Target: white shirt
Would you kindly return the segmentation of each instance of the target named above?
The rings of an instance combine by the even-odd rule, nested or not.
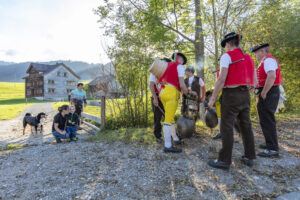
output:
[[[185,73],[185,70],[183,65],[179,64],[177,67],[178,75],[178,77],[184,77]],[[151,82],[155,82],[156,84],[157,80],[157,79],[151,72],[150,75],[149,81]]]
[[[194,79],[194,76],[190,77],[189,77],[188,83],[189,85],[188,89],[192,89],[191,88],[190,84],[191,86]],[[199,78],[199,85],[202,87],[205,85],[203,80],[201,79],[203,78]]]
[[[150,76],[149,81],[152,82],[156,83],[157,81],[156,77],[151,73],[150,72]]]
[[[178,75],[178,77],[184,77],[185,73],[185,70],[183,65],[179,64],[177,67]]]
[[[272,58],[268,58],[266,59],[265,60],[263,58],[262,62],[264,60],[264,67],[265,73],[268,73],[270,71],[276,71],[278,67],[276,60]]]
[[[221,56],[220,61],[220,66],[224,68],[229,68],[229,65],[232,63],[231,58],[228,53],[225,53]]]

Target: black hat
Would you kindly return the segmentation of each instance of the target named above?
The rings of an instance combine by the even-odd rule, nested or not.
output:
[[[250,51],[254,52],[260,49],[265,47],[269,47],[269,43],[262,43],[262,44],[255,46],[251,48],[250,47]]]
[[[160,60],[165,61],[169,63],[170,62],[172,62],[172,60],[168,58],[166,58],[166,57]]]
[[[221,40],[221,45],[224,49],[225,48],[226,42],[227,42],[235,38],[242,38],[242,36],[238,34],[234,33],[236,32],[232,32],[226,35],[225,36],[223,40]]]
[[[187,62],[187,59],[185,55],[182,53],[177,53],[178,56],[181,56],[184,60],[183,64],[184,66]],[[171,57],[174,61],[175,55],[176,53],[173,53]]]

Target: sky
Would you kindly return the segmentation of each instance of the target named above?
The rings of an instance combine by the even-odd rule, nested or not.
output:
[[[83,61],[91,63],[105,63],[109,61],[102,47],[104,42],[109,42],[109,38],[103,38],[102,33],[97,22],[98,16],[94,14],[93,10],[99,6],[101,0],[0,0],[0,61],[19,62],[31,61],[36,62],[58,60],[66,60]]]

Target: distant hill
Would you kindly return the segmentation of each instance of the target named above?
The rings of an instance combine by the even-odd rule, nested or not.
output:
[[[38,63],[49,64],[54,64],[58,62],[61,62],[72,69],[78,76],[80,76],[81,80],[91,80],[98,76],[105,74],[113,73],[114,71],[111,63],[103,64],[90,64],[85,62],[77,61],[72,61],[56,60],[58,61],[40,62]],[[25,81],[22,78],[26,76],[26,71],[29,66],[31,62],[15,63],[0,61],[0,82],[21,82]]]

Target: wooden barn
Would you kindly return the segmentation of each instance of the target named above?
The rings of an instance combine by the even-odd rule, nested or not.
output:
[[[37,63],[31,63],[28,68],[26,72],[29,76],[24,77],[25,81],[25,94],[26,98],[49,99],[56,100],[67,99],[69,93],[74,89],[75,89],[80,78],[80,77],[73,72],[69,67],[62,63],[57,63],[53,65],[49,65]]]
[[[121,92],[120,87],[114,75],[105,75],[103,76],[99,76],[97,77],[88,84],[89,90],[90,95],[94,98],[96,99],[100,99],[102,97],[100,96],[105,96],[107,98],[119,98],[123,96],[124,94]]]

